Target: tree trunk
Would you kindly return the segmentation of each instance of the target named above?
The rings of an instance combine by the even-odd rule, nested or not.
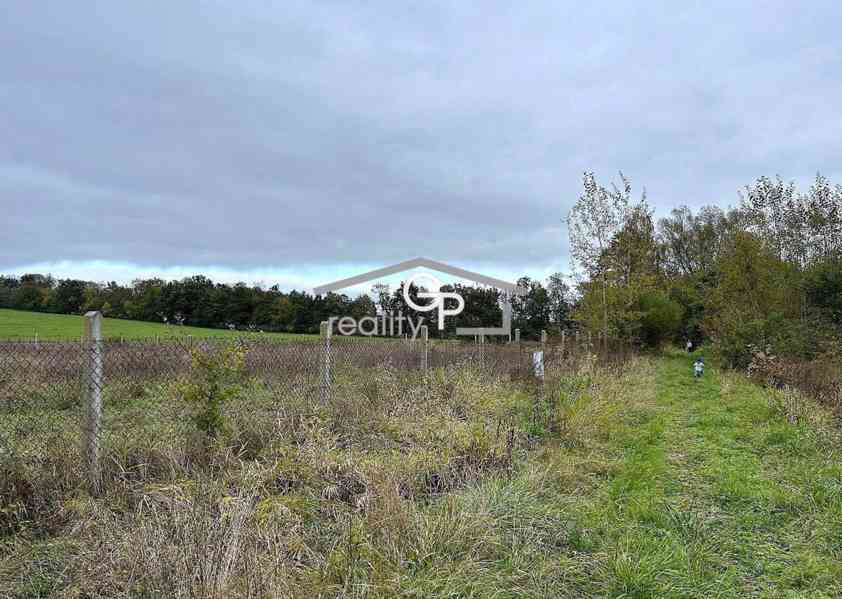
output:
[[[602,274],[602,289],[603,311],[603,333],[605,338],[607,338],[608,332],[608,320],[607,297],[607,283],[604,271]]]

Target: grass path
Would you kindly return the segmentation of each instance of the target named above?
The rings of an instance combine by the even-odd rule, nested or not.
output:
[[[635,396],[605,448],[614,457],[610,468],[612,475],[587,495],[574,498],[567,506],[579,529],[590,533],[589,558],[581,563],[592,570],[580,590],[584,595],[628,597],[842,597],[842,471],[838,454],[814,425],[794,423],[771,405],[764,391],[736,376],[723,377],[712,368],[700,382],[690,377],[690,358],[674,354],[658,361],[654,393]]]
[[[599,435],[587,434],[578,442],[546,448],[520,475],[497,490],[479,489],[477,495],[508,504],[494,509],[502,548],[494,565],[472,574],[477,594],[460,587],[456,595],[430,593],[436,596],[517,597],[705,597],[842,597],[842,461],[825,423],[794,423],[766,392],[737,375],[722,374],[709,367],[702,381],[693,380],[688,355],[671,354],[650,364],[651,371],[629,378],[614,423]]]

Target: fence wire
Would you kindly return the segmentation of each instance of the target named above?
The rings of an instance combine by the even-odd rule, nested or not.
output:
[[[193,393],[219,392],[227,383],[217,371],[202,372],[197,356],[220,356],[233,349],[240,358],[237,394],[219,406],[229,433],[240,440],[240,447],[259,446],[294,433],[309,416],[328,404],[352,403],[350,396],[365,398],[371,385],[384,384],[374,375],[383,370],[421,377],[454,368],[474,368],[509,380],[534,379],[533,352],[542,351],[546,377],[575,369],[585,359],[609,364],[625,362],[631,349],[626,342],[614,339],[591,341],[569,337],[549,338],[544,342],[486,343],[439,340],[398,340],[335,336],[329,339],[277,342],[248,339],[232,340],[206,339],[58,342],[0,342],[0,458],[36,477],[51,477],[55,488],[70,488],[83,479],[96,486],[102,477],[145,477],[150,469],[167,467],[148,458],[157,450],[170,456],[183,451],[185,461],[203,418],[196,405],[186,400]]]

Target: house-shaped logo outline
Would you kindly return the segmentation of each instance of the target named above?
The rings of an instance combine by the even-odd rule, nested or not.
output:
[[[529,291],[521,286],[426,258],[419,257],[323,285],[313,288],[314,294],[319,295],[368,282],[387,276],[416,268],[424,268],[493,287],[504,292],[502,306],[503,322],[501,327],[457,327],[456,334],[460,336],[511,336],[511,321],[512,317],[511,296],[516,295],[524,295]]]

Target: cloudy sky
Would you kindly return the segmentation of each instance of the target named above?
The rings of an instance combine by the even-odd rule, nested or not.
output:
[[[622,170],[661,214],[680,204],[735,204],[739,188],[761,175],[779,175],[807,185],[817,170],[842,183],[842,4],[835,2],[658,3],[466,2],[239,2],[14,2],[4,6],[0,36],[0,272],[49,271],[58,276],[124,280],[156,274],[172,277],[201,272],[226,280],[241,279],[301,288],[420,255],[506,278],[570,270],[563,219],[579,192],[583,170],[594,170],[605,183]]]

